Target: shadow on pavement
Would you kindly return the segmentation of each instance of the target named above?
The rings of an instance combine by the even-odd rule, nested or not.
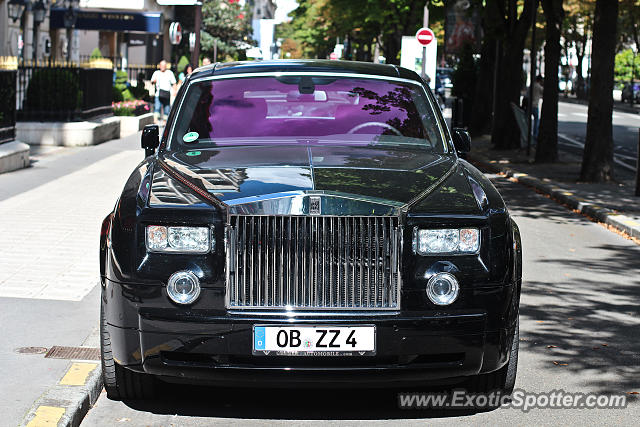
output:
[[[538,251],[548,249],[549,253],[525,253],[525,275],[523,281],[520,311],[521,325],[521,350],[536,353],[541,358],[541,365],[534,368],[544,377],[571,373],[573,387],[600,393],[626,393],[640,391],[640,247],[610,232],[594,233],[593,224],[587,218],[569,211],[550,199],[541,197],[531,189],[499,179],[494,181],[521,225],[527,224],[528,238],[540,239]],[[563,227],[547,226],[548,221]],[[629,399],[637,400],[637,395],[628,395]],[[561,235],[550,236],[560,231]]]
[[[176,414],[182,416],[190,416],[253,419],[323,420],[402,419],[456,417],[475,414],[483,411],[473,410],[448,410],[400,409],[398,405],[398,393],[412,391],[405,389],[400,390],[290,389],[239,389],[178,385],[162,383],[158,391],[161,398],[156,401],[124,401],[126,405],[133,409],[158,414]],[[419,390],[422,392],[435,390]]]

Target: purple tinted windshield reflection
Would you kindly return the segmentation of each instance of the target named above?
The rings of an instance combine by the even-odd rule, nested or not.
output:
[[[189,90],[177,121],[174,137],[180,141],[187,132],[197,132],[199,136],[198,143],[219,145],[274,144],[291,143],[295,144],[336,143],[347,145],[364,145],[383,142],[416,145],[440,151],[445,149],[431,105],[419,86],[399,82],[374,79],[347,77],[315,77],[288,76],[284,78],[270,77],[236,78],[206,81],[193,84]]]

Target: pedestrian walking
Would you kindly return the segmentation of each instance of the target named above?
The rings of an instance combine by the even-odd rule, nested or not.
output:
[[[183,72],[180,73],[178,79],[178,84],[177,88],[179,89],[182,85],[186,79],[193,71],[193,66],[189,63],[184,67]]]
[[[167,62],[163,59],[159,64],[159,69],[153,73],[151,81],[155,86],[155,98],[154,113],[158,121],[163,124],[170,111],[171,95],[174,88],[177,83],[173,72],[167,69]]]
[[[543,95],[543,77],[540,75],[538,75],[535,80],[533,87],[532,96],[532,112],[534,121],[533,126],[533,137],[535,141],[537,141],[539,125],[539,104],[542,99]]]

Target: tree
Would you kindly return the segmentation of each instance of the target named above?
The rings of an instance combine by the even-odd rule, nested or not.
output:
[[[335,45],[334,30],[332,27],[331,17],[333,13],[329,0],[298,0],[298,7],[291,12],[292,20],[281,28],[281,37],[286,38],[290,38],[299,43],[302,51],[302,57],[309,58],[326,58]]]
[[[430,6],[431,22],[444,20],[444,3],[440,0],[299,0],[297,9],[292,12],[291,32],[288,36],[301,44],[304,57],[315,57],[326,58],[333,49],[337,39],[345,43],[345,58],[363,61],[373,61],[376,48],[381,49],[388,63],[398,64],[402,36],[414,34],[423,24],[423,9],[426,3]]]
[[[213,59],[214,49],[217,49],[218,60],[245,59],[244,52],[247,46],[253,42],[248,36],[251,32],[247,8],[240,5],[238,0],[204,0],[202,8],[203,20],[201,30],[201,56],[208,56]],[[185,32],[193,32],[195,28],[195,20],[194,7],[183,7],[177,6],[175,10],[175,20],[181,23]],[[172,63],[177,63],[182,56],[191,57],[189,46],[188,37],[183,37],[182,42],[173,49]],[[193,64],[196,68],[199,64]]]
[[[476,84],[475,93],[473,100],[473,107],[471,111],[471,119],[470,130],[472,134],[477,135],[487,134],[491,132],[493,113],[493,92],[495,81],[495,75],[498,58],[497,57],[497,51],[499,51],[499,38],[495,23],[488,12],[486,7],[481,9],[481,23],[484,35],[482,42],[478,67],[479,68],[477,80],[480,84]]]
[[[560,65],[561,49],[560,41],[564,12],[561,0],[542,0],[542,4],[546,23],[545,64],[546,73],[544,83],[543,101],[542,112],[535,159],[537,163],[555,162],[558,157],[557,139],[558,127],[558,101],[559,87],[558,70]]]
[[[250,34],[250,27],[246,8],[237,1],[225,0],[204,0],[202,7],[202,12],[201,53],[204,55],[212,56],[216,49],[219,58],[223,58],[226,56],[237,59],[244,54],[244,49],[242,49],[242,43],[247,41],[247,35]]]
[[[640,73],[637,64],[640,60],[638,57],[638,51],[640,48],[640,0],[621,0],[620,4],[621,14],[619,22],[620,28],[619,34],[621,39],[620,41],[623,46],[626,45],[633,46],[635,49],[630,49],[632,54],[630,58],[626,61],[630,66],[630,71],[628,81],[633,82]],[[618,57],[616,57],[616,78],[618,73]],[[631,105],[635,101],[632,95],[630,98]]]
[[[596,0],[593,31],[593,48],[591,78],[591,89],[589,95],[589,103],[586,142],[583,157],[580,180],[588,182],[599,182],[608,181],[613,178],[613,138],[612,131],[613,99],[612,94],[614,79],[614,63],[616,44],[616,33],[618,14],[618,1],[602,0]]]
[[[492,131],[492,142],[495,148],[502,149],[516,148],[520,146],[520,140],[519,129],[511,108],[511,103],[518,104],[523,83],[522,79],[523,51],[532,16],[537,0],[524,0],[523,4],[519,5],[517,0],[486,0],[487,15],[497,24],[502,48],[496,64],[498,68],[498,84],[496,89],[495,112]]]
[[[627,82],[635,79],[640,73],[640,56],[636,55],[632,49],[626,49],[616,54],[615,59],[614,74],[615,72],[615,81],[620,82]]]
[[[577,97],[581,99],[586,99],[587,92],[582,72],[584,59],[589,38],[592,31],[595,0],[564,0],[564,7],[565,11],[564,30],[565,50],[569,50],[570,46],[575,49],[577,60],[577,64],[576,68],[577,72],[576,93]]]

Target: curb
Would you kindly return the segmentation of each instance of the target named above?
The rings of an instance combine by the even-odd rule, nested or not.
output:
[[[487,170],[497,173],[502,173],[507,177],[513,179],[519,183],[532,188],[543,194],[547,195],[556,201],[585,216],[595,222],[599,222],[626,234],[637,242],[640,240],[640,222],[631,217],[618,213],[611,209],[600,206],[597,203],[575,196],[570,190],[564,189],[558,184],[552,181],[544,181],[530,175],[516,171],[508,167],[503,167],[489,162],[484,159],[469,153],[469,160]]]
[[[99,361],[94,360],[89,362],[96,365],[87,376],[82,385],[69,385],[57,384],[49,388],[34,404],[22,421],[21,426],[34,425],[55,425],[59,427],[76,427],[80,425],[85,416],[100,396],[103,387],[101,365]],[[82,346],[89,347],[94,347],[99,338],[97,327]],[[41,408],[52,408],[60,411],[61,415],[54,417],[40,417]],[[70,364],[70,369],[78,362],[73,359]]]

